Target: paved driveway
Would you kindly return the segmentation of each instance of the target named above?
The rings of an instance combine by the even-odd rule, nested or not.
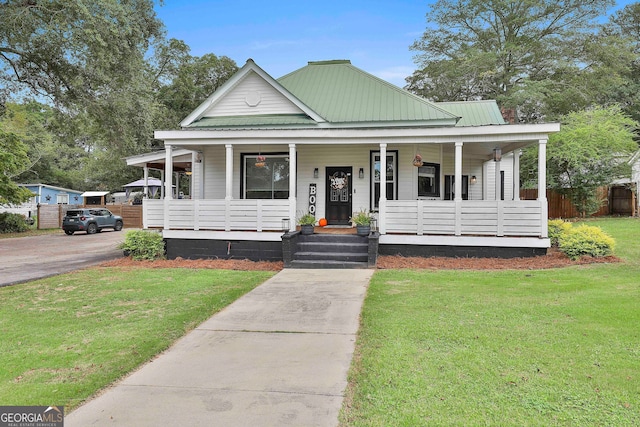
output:
[[[59,233],[39,236],[4,239],[0,239],[0,286],[23,282],[67,272],[93,265],[123,256],[122,250],[116,248],[124,239],[127,230],[116,232],[108,229],[93,235],[78,233],[71,236],[66,236],[61,229]]]

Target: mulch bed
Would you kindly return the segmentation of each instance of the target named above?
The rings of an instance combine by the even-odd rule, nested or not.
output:
[[[599,258],[585,257],[573,261],[553,247],[545,256],[506,259],[500,258],[454,258],[436,257],[426,258],[418,257],[384,256],[378,257],[377,269],[406,269],[449,270],[499,270],[510,269],[531,270],[555,268],[560,268],[575,265],[582,265],[598,263],[613,263],[622,262],[619,258],[612,256]],[[104,267],[119,267],[166,268],[218,269],[257,271],[278,271],[283,269],[283,262],[255,262],[247,260],[224,260],[220,259],[200,260],[190,260],[179,258],[172,260],[144,261],[135,261],[127,257],[100,264]]]

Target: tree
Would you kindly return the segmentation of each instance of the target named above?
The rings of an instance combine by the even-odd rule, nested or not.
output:
[[[624,111],[632,117],[635,121],[640,121],[640,1],[626,6],[611,17],[609,21],[602,29],[602,33],[609,36],[614,36],[626,40],[629,44],[632,56],[624,65],[628,67],[625,81],[615,87],[612,87],[609,93],[610,97],[623,106]]]
[[[565,94],[559,98],[574,103],[567,110],[582,108],[590,103],[582,99],[583,92],[567,84],[567,78],[579,74],[584,60],[582,47],[595,20],[615,3],[611,0],[571,0],[560,2],[548,0],[438,0],[426,15],[429,25],[422,37],[410,47],[419,53],[416,58],[420,68],[408,80],[408,89],[424,97],[438,101],[485,99],[496,99],[504,108],[517,108],[522,121],[538,121],[548,113],[547,102],[550,95],[560,92]]]
[[[619,106],[597,107],[579,112],[573,112],[563,118],[561,131],[551,136],[548,142],[547,153],[547,178],[549,186],[559,192],[568,196],[582,216],[593,214],[601,207],[602,201],[597,198],[597,188],[609,184],[616,179],[630,176],[631,171],[627,159],[638,147],[634,140],[634,130],[639,124],[623,113]]]
[[[55,102],[69,108],[90,100],[95,100],[114,86],[120,86],[132,76],[137,74],[152,40],[163,35],[163,23],[156,18],[152,0],[79,0],[75,1],[61,0],[0,0],[0,86],[6,91],[29,90],[38,95],[48,97]]]
[[[10,132],[6,132],[0,125],[0,169],[3,173],[0,173],[0,204],[16,204],[21,203],[29,199],[31,195],[30,191],[17,185],[12,179],[17,175],[23,171],[28,167],[29,161],[27,154],[27,146],[22,142],[18,136]]]
[[[211,53],[198,57],[190,56],[188,47],[182,42],[172,39],[163,51],[159,51],[159,57],[156,61],[158,72],[158,99],[162,106],[160,127],[176,128],[179,123],[201,103],[234,74],[238,71],[238,66],[233,60],[225,56],[219,57]]]
[[[115,148],[126,155],[139,152],[150,147],[158,107],[152,85],[153,75],[146,59],[153,44],[164,39],[164,25],[156,18],[153,0],[79,0],[75,1],[57,0],[26,1],[22,0],[0,0],[0,105],[9,94],[31,95],[47,101],[71,122],[79,120],[86,122],[85,129],[92,131],[87,136],[102,148]]]

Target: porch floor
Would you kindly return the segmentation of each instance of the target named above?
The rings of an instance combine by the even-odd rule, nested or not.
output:
[[[316,226],[314,229],[314,234],[325,234],[348,235],[356,235],[356,228],[349,226],[327,226],[323,227]],[[295,228],[299,231],[300,227]]]

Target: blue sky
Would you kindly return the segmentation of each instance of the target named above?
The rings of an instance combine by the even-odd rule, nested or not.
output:
[[[408,76],[417,68],[413,60],[415,52],[409,50],[409,46],[422,35],[426,27],[426,14],[431,1],[403,0],[345,0],[341,1],[325,0],[318,2],[282,0],[204,1],[165,0],[163,6],[156,6],[157,15],[166,25],[169,37],[183,40],[190,46],[192,55],[199,56],[208,53],[230,57],[241,67],[249,57],[275,79],[306,65],[310,61],[337,59],[349,59],[355,66],[401,87],[405,84],[404,78]],[[632,0],[618,1],[618,5],[632,3]]]

